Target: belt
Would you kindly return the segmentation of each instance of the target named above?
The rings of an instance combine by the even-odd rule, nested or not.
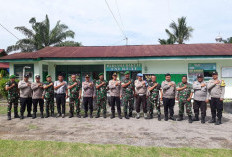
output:
[[[144,96],[146,94],[137,94],[140,96]]]
[[[58,95],[65,95],[65,93],[55,93]]]

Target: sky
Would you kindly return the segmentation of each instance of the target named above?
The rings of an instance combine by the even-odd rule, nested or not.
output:
[[[190,40],[186,42],[187,44],[194,43],[215,43],[215,37],[219,34],[225,39],[232,36],[232,0],[107,0],[108,3],[120,26],[128,38],[128,45],[148,45],[159,44],[158,39],[161,38],[167,38],[165,30],[172,21],[176,21],[178,18],[183,16],[187,17],[187,24],[195,29]],[[29,28],[32,26],[29,23],[30,18],[35,17],[39,21],[44,20],[46,14],[48,15],[51,23],[51,27],[54,27],[57,21],[59,20],[75,32],[75,38],[70,40],[80,42],[85,46],[106,46],[125,45],[126,43],[125,38],[115,21],[106,4],[105,0],[6,0],[0,0],[1,8],[0,19],[0,23],[16,36],[21,39],[25,37],[20,32],[14,29],[17,26],[25,26]],[[16,43],[17,39],[0,26],[0,48],[6,49],[7,47]]]

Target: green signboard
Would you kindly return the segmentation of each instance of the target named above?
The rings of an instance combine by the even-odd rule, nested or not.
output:
[[[142,64],[138,63],[136,64],[106,64],[106,71],[142,71]]]

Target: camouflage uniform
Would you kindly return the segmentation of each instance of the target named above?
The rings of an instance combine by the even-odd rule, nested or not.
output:
[[[18,84],[16,82],[12,82],[10,81],[6,83],[6,86],[10,86],[9,87],[13,84],[15,84],[15,86],[8,90],[8,98],[7,96],[8,100],[8,105],[7,112],[8,110],[8,115],[12,114],[11,113],[12,103],[14,106],[14,115],[17,116],[18,116],[18,103],[19,95]]]
[[[126,87],[122,88],[122,97],[124,108],[123,108],[125,116],[126,114],[127,116],[128,107],[128,103],[129,105],[129,115],[131,118],[134,107],[133,104],[134,106],[134,95],[133,95],[134,93],[133,92],[135,87],[134,84],[134,80],[130,79],[126,79],[126,78],[122,81],[122,85],[125,84],[127,84],[130,80],[131,82],[131,84]]]
[[[45,105],[46,107],[46,113],[49,117],[49,110],[51,110],[51,115],[54,115],[54,87],[53,85],[51,86],[46,89],[44,89],[44,98],[46,101]],[[46,86],[54,82],[47,82],[47,81],[43,84]]]
[[[192,108],[191,101],[187,101],[187,99],[191,96],[189,95],[193,92],[192,85],[188,83],[185,84],[181,82],[181,84],[180,82],[177,86],[177,88],[181,88],[185,86],[186,84],[187,86],[187,88],[183,89],[185,90],[179,91],[177,93],[177,97],[179,101],[179,116],[183,116],[184,112],[184,106],[186,106],[186,114],[187,112],[188,116],[191,116],[192,114]]]
[[[80,81],[78,80],[74,81],[70,81],[68,85],[71,86],[72,86],[76,81],[77,83],[78,84],[71,89],[69,89],[70,94],[69,97],[70,98],[69,102],[70,110],[70,114],[73,114],[74,112],[74,106],[76,106],[76,112],[78,116],[80,113],[80,105],[79,92],[82,87],[82,85]]]
[[[161,114],[160,105],[159,92],[161,88],[161,85],[158,83],[158,84],[154,89],[150,91],[148,102],[149,102],[149,113],[151,117],[153,116],[153,112],[154,106],[155,105],[158,115],[159,117]],[[149,88],[155,85],[157,82],[151,82],[153,81],[149,82],[148,87],[149,85],[148,89]]]
[[[101,111],[101,107],[103,110],[103,114],[106,115],[107,110],[106,110],[107,94],[107,90],[108,82],[106,80],[102,81],[101,80],[97,80],[96,82],[96,86],[100,85],[103,81],[104,82],[106,83],[100,87],[101,88],[96,89],[96,97],[97,101],[96,99],[97,111],[97,116],[99,116]]]

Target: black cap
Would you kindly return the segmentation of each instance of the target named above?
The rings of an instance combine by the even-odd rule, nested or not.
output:
[[[203,78],[204,77],[203,74],[199,74],[198,73],[197,78]]]
[[[35,78],[38,79],[40,78],[40,75],[36,75]]]
[[[170,73],[166,73],[165,76],[166,77],[167,76],[171,76]]]
[[[25,78],[29,78],[29,75],[27,74],[24,75]]]
[[[215,71],[211,74],[214,75],[218,75],[218,72]]]

